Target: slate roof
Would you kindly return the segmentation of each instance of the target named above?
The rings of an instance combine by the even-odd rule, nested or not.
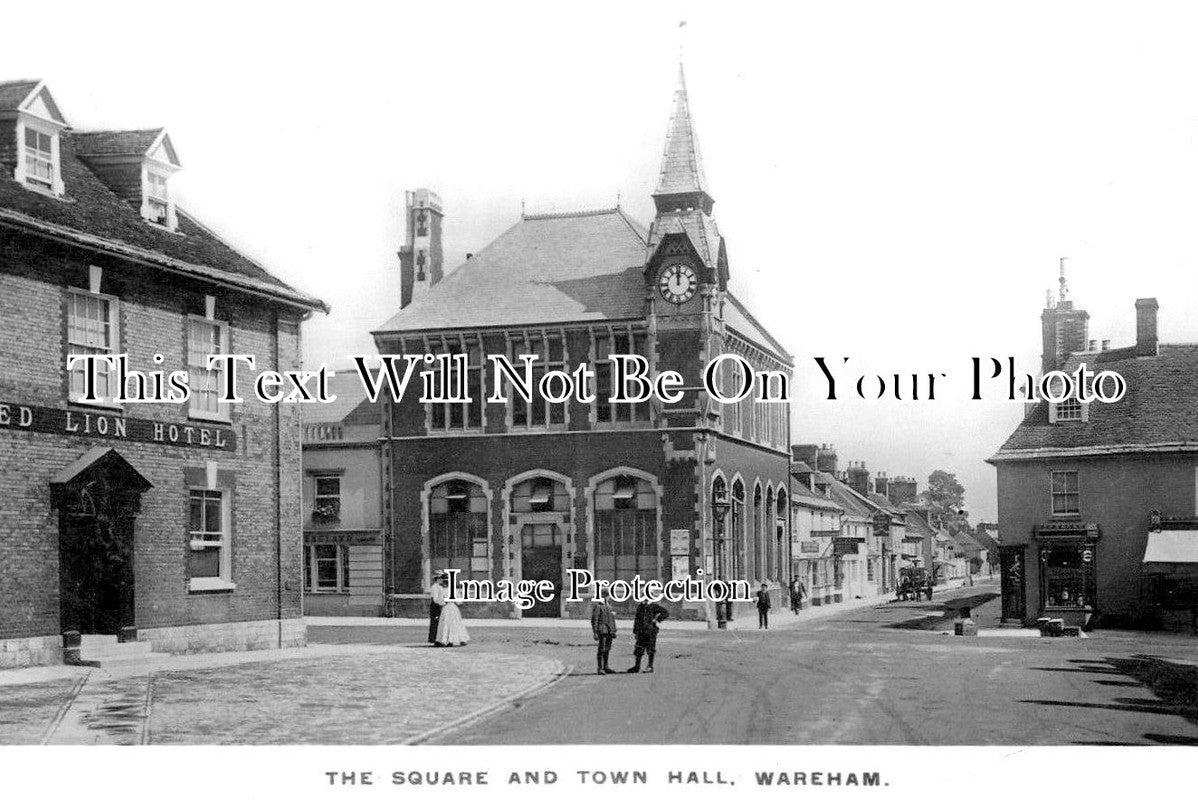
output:
[[[41,81],[23,79],[0,82],[0,111],[15,111],[20,105],[38,85]]]
[[[680,64],[678,84],[675,94],[675,105],[669,124],[658,183],[653,195],[664,195],[697,192],[706,192],[707,183],[689,104],[683,71]]]
[[[1198,344],[1161,344],[1156,355],[1095,362],[1094,353],[1072,355],[1062,370],[1070,374],[1085,360],[1089,369],[1110,369],[1122,375],[1127,384],[1127,393],[1120,402],[1112,404],[1093,402],[1088,406],[1089,421],[1048,424],[1048,404],[1040,403],[1020,424],[990,461],[1113,452],[1198,450]]]
[[[829,476],[829,496],[848,513],[871,521],[875,511],[862,496],[845,484]]]
[[[802,481],[792,478],[791,483],[791,501],[803,505],[831,510],[843,510],[841,506],[829,498],[815,492],[808,488]]]
[[[381,326],[377,333],[548,324],[643,318],[645,313],[644,254],[647,231],[618,208],[569,214],[526,216]]]
[[[235,249],[181,208],[177,209],[178,225],[176,233],[146,223],[136,208],[116,195],[91,171],[78,154],[77,134],[67,129],[60,134],[60,165],[66,196],[58,199],[26,188],[16,181],[10,168],[0,169],[0,224],[171,270],[261,292],[302,307],[327,311],[328,307],[320,300],[290,287],[256,262]],[[0,83],[0,111],[6,101],[19,104],[39,82]],[[95,134],[81,134],[85,148],[95,144]],[[8,100],[23,91],[24,95],[14,101]]]
[[[72,137],[75,143],[76,153],[82,157],[108,155],[144,155],[162,132],[162,128],[137,130],[73,132]]]
[[[736,333],[749,340],[772,351],[776,355],[789,364],[793,364],[793,356],[757,321],[740,300],[729,292],[726,296],[728,301],[724,306],[724,320],[726,325]]]

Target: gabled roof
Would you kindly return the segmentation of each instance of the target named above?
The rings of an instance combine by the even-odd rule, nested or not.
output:
[[[526,216],[433,286],[426,293],[382,325],[376,333],[554,324],[643,318],[645,312],[644,253],[647,231],[618,208],[591,212]]]
[[[0,112],[17,110],[29,97],[32,92],[40,84],[40,80],[23,79],[0,82]]]
[[[990,461],[1075,455],[1139,452],[1198,451],[1198,344],[1161,344],[1156,355],[1095,362],[1095,354],[1073,354],[1062,369],[1071,375],[1083,361],[1090,370],[1109,369],[1119,373],[1127,383],[1126,396],[1116,403],[1091,402],[1088,409],[1089,421],[1049,424],[1047,404],[1041,403],[1025,418]]]
[[[707,192],[707,184],[697,138],[690,110],[683,70],[680,63],[674,107],[669,123],[657,188],[653,191],[654,196]]]
[[[865,519],[872,520],[875,510],[866,499],[847,485],[829,476],[829,496],[833,499],[849,514]]]
[[[187,274],[258,292],[289,303],[311,309],[329,310],[323,301],[292,288],[249,257],[242,254],[194,218],[179,208],[177,231],[173,232],[148,224],[132,206],[113,193],[78,156],[74,134],[66,130],[60,134],[60,165],[67,196],[62,199],[49,197],[18,184],[10,169],[0,170],[0,225],[127,258],[179,273]]]
[[[316,423],[373,424],[381,422],[378,409],[367,401],[365,389],[355,368],[338,370],[328,378],[329,391],[338,398],[330,403],[320,403],[306,404],[303,409],[302,419],[305,424]]]
[[[906,535],[911,536],[931,536],[935,537],[938,533],[936,529],[932,527],[923,514],[913,509],[909,509],[906,513]]]
[[[83,158],[98,156],[147,156],[162,137],[161,144],[169,156],[172,163],[178,164],[177,158],[163,128],[136,130],[76,132],[72,134],[76,144],[76,153]]]
[[[791,482],[791,498],[792,502],[800,505],[825,509],[826,510],[843,511],[842,507],[834,501],[809,489],[802,481],[792,478]]]
[[[729,291],[726,295],[728,301],[723,306],[725,324],[736,333],[766,350],[771,351],[782,360],[789,364],[793,364],[793,357],[755,318],[738,298]]]

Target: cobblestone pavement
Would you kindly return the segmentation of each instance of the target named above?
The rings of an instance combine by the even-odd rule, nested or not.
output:
[[[407,646],[315,647],[309,649],[248,654],[240,662],[235,654],[162,660],[149,670],[130,667],[122,670],[78,669],[79,677],[0,687],[0,744],[159,744],[396,744],[481,710],[505,698],[541,687],[561,672],[561,662],[544,656]]]

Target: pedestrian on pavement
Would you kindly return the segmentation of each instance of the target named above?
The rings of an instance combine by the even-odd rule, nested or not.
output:
[[[430,596],[429,611],[429,621],[428,640],[429,644],[437,647],[442,646],[437,640],[437,636],[442,610],[447,598],[447,581],[443,570],[437,570],[433,576],[433,581],[429,591]]]
[[[763,582],[760,588],[756,594],[756,603],[759,619],[759,629],[768,629],[768,616],[771,605],[767,584]]]
[[[610,674],[616,672],[608,667],[609,654],[616,634],[616,620],[614,614],[601,594],[596,593],[592,600],[591,622],[594,638],[597,643],[597,674]]]
[[[801,580],[797,576],[792,579],[789,589],[791,606],[793,613],[798,614],[801,610],[803,606],[803,600],[806,596],[806,589]]]
[[[463,621],[460,611],[458,601],[446,599],[441,612],[436,639],[436,643],[441,646],[452,647],[456,645],[464,646],[468,643],[470,638]]]
[[[656,647],[656,641],[660,623],[669,617],[669,611],[657,603],[652,603],[644,599],[638,604],[635,614],[633,629],[635,665],[628,670],[629,673],[639,673],[641,669],[642,656],[648,655],[647,673],[653,673]]]

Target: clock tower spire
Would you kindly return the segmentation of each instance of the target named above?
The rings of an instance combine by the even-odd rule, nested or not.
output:
[[[670,119],[657,187],[652,195],[659,215],[664,212],[698,209],[705,214],[711,214],[714,201],[707,189],[707,182],[688,99],[683,66],[680,62],[673,110]]]

